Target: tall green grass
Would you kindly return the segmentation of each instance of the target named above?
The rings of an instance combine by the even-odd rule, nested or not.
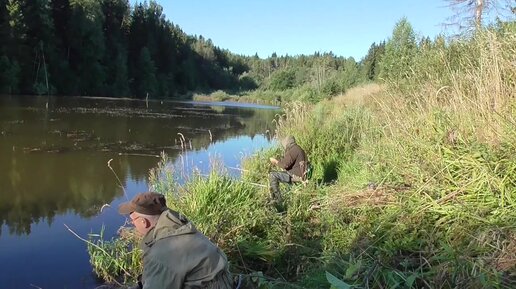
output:
[[[90,234],[87,244],[87,250],[90,256],[90,262],[94,271],[98,277],[109,283],[121,285],[124,284],[135,283],[138,277],[142,272],[142,251],[137,247],[138,238],[134,232],[121,227],[120,237],[108,241],[104,239],[104,227],[99,234]]]
[[[473,39],[432,50],[438,62],[429,64],[414,72],[413,79],[419,81],[419,89],[407,94],[407,89],[387,90],[385,94],[374,98],[376,127],[382,127],[382,134],[375,139],[364,140],[356,158],[370,161],[370,165],[362,164],[360,169],[346,171],[353,176],[368,166],[371,179],[382,180],[373,192],[394,195],[395,201],[388,202],[373,213],[365,213],[362,207],[347,207],[338,219],[330,214],[330,221],[343,231],[359,226],[363,229],[349,233],[356,236],[354,246],[346,251],[351,242],[337,243],[344,238],[335,237],[331,247],[341,246],[348,262],[347,270],[355,270],[353,277],[341,270],[340,277],[355,285],[380,288],[411,287],[450,288],[509,288],[515,284],[516,260],[508,255],[514,255],[516,224],[515,200],[516,196],[516,159],[514,155],[516,139],[514,85],[514,35],[502,35],[486,31],[476,35]],[[368,205],[366,211],[371,210],[371,203],[363,202]]]
[[[280,138],[290,135],[295,136],[297,142],[306,152],[310,161],[314,167],[313,181],[328,183],[336,180],[341,162],[347,161],[354,153],[359,146],[364,135],[371,133],[370,128],[371,117],[369,110],[359,107],[352,107],[348,109],[337,110],[333,102],[323,102],[314,107],[299,102],[295,102],[288,105],[284,108],[285,113],[277,119],[275,135]]]
[[[275,207],[267,205],[268,189],[250,182],[244,178],[240,180],[231,178],[215,164],[208,176],[196,174],[183,186],[176,185],[174,191],[166,191],[168,206],[183,213],[203,232],[227,254],[230,258],[234,272],[249,273],[256,271],[264,271],[272,276],[279,277],[292,276],[289,267],[300,264],[294,261],[302,247],[313,253],[313,249],[305,244],[312,242],[313,234],[306,225],[311,214],[309,208],[313,187],[303,188],[299,187],[293,189],[304,193],[285,192],[286,202],[289,209],[285,215],[278,214]],[[166,172],[162,172],[158,175],[166,175]]]
[[[502,31],[483,31],[472,38],[446,44],[437,43],[415,60],[422,66],[412,72],[410,87],[382,86],[368,89],[367,102],[345,95],[313,105],[290,103],[276,121],[276,138],[294,135],[316,169],[308,186],[282,186],[286,201],[286,211],[280,214],[266,204],[267,191],[267,173],[272,169],[267,158],[283,153],[277,146],[243,162],[244,172],[241,180],[231,179],[220,169],[213,169],[209,176],[194,175],[183,187],[174,182],[165,159],[150,175],[151,188],[167,195],[169,206],[182,212],[227,253],[232,264],[232,271],[246,273],[260,270],[267,279],[262,288],[396,288],[512,288],[516,286],[516,131],[515,74],[514,65],[516,35]],[[95,270],[120,272],[107,264]],[[90,251],[94,264],[99,255],[94,246]]]

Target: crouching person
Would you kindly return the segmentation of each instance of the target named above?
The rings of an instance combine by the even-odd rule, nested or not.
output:
[[[277,204],[284,202],[279,188],[279,183],[285,183],[300,182],[303,180],[306,168],[305,165],[307,162],[306,152],[297,144],[295,138],[292,136],[288,136],[281,140],[281,144],[285,152],[283,157],[279,160],[270,157],[270,162],[284,170],[285,171],[274,171],[269,174],[270,192],[272,201]]]
[[[130,220],[134,225],[137,233],[143,237],[141,246],[143,250],[143,270],[142,279],[139,287],[145,289],[187,289],[191,288],[222,289],[233,289],[233,281],[228,269],[228,263],[227,258],[223,252],[203,234],[197,230],[193,224],[183,215],[166,207],[166,201],[163,195],[151,192],[137,194],[131,201],[121,204],[118,212],[123,215],[129,215]]]

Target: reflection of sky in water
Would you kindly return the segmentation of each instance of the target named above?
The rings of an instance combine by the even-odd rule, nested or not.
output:
[[[193,170],[197,171],[204,175],[209,173],[213,162],[222,163],[225,169],[230,176],[239,177],[241,172],[240,169],[242,159],[250,156],[254,153],[271,145],[267,138],[262,135],[257,135],[252,138],[248,136],[240,136],[217,142],[210,144],[208,148],[199,150],[185,151],[187,152],[179,156],[169,165],[173,165],[175,174],[175,181],[182,185],[186,181],[184,178],[188,178],[191,174]],[[129,178],[125,180],[126,184],[125,189],[130,199],[137,193],[149,190],[145,183],[139,182]]]
[[[125,182],[125,190],[127,195],[116,199],[98,215],[85,219],[70,212],[66,214],[56,216],[50,225],[45,221],[31,224],[31,235],[22,235],[8,234],[8,227],[4,224],[1,228],[4,233],[0,236],[5,246],[0,246],[0,254],[2,265],[0,272],[0,288],[38,288],[49,289],[56,288],[93,289],[98,285],[92,272],[85,244],[66,229],[65,224],[83,238],[87,238],[89,233],[97,233],[105,226],[105,238],[109,239],[116,235],[116,230],[124,223],[125,217],[118,214],[117,209],[119,204],[133,197],[136,193],[148,190],[146,182],[127,178]],[[269,141],[261,134],[254,137],[242,136],[211,144],[207,149],[187,152],[184,156],[186,172],[190,172],[194,168],[199,169],[202,174],[208,174],[210,167],[210,161],[214,159],[222,161],[230,175],[238,177],[241,171],[230,168],[239,168],[241,159],[252,154],[258,150],[270,146]],[[175,167],[181,165],[181,161],[178,157],[174,162]],[[14,268],[5,264],[15,264]]]
[[[197,170],[204,175],[209,173],[212,162],[222,162],[229,175],[237,177],[240,176],[241,171],[239,170],[242,159],[251,155],[255,152],[269,146],[269,142],[263,135],[257,135],[253,138],[246,136],[241,136],[222,142],[218,142],[211,144],[207,150],[191,151],[182,156],[177,158],[174,163],[174,167],[177,168],[176,171],[184,170],[187,176],[191,174],[192,170]],[[179,184],[184,182],[181,175],[177,176]]]

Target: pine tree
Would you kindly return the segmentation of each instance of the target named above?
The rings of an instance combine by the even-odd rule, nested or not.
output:
[[[12,62],[9,58],[8,54],[12,52],[12,47],[8,47],[12,45],[12,41],[9,21],[8,0],[0,0],[0,39],[3,39],[0,43],[0,94],[9,94],[18,92],[19,74],[19,65],[14,59]]]
[[[51,9],[47,0],[35,0],[25,2],[23,6],[24,19],[27,31],[27,37],[25,43],[31,50],[31,56],[34,66],[31,71],[32,89],[33,93],[38,94],[48,94],[54,92],[52,74],[50,69],[56,62],[55,44],[54,46],[55,36]]]
[[[106,72],[105,67],[102,63],[105,51],[104,35],[102,30],[103,24],[103,16],[99,2],[92,0],[71,0],[72,15],[70,25],[72,33],[70,39],[70,58],[69,62],[72,69],[77,77],[77,82],[74,94],[83,95],[105,95],[105,89]]]
[[[385,46],[385,53],[380,63],[381,68],[379,77],[392,84],[398,85],[410,76],[413,68],[414,58],[417,52],[417,46],[415,36],[415,34],[411,25],[405,17],[396,24],[391,38],[387,42]]]
[[[139,62],[140,73],[141,75],[141,79],[139,79],[138,88],[138,96],[143,97],[147,97],[148,94],[151,97],[156,97],[157,88],[156,69],[155,64],[150,55],[150,53],[147,47],[144,47],[141,51]]]
[[[22,8],[23,1],[15,0],[7,0],[6,7],[8,18],[8,30],[9,36],[7,39],[5,47],[7,59],[4,59],[4,63],[5,67],[10,66],[14,63],[18,63],[17,84],[10,87],[13,93],[33,93],[26,88],[31,86],[30,77],[30,72],[33,66],[29,64],[31,60],[31,53],[26,44],[27,34],[27,28],[25,23],[25,19]]]
[[[19,74],[20,70],[18,64],[14,61],[11,62],[5,54],[0,57],[0,94],[8,94],[17,93],[18,84],[19,80]]]
[[[68,95],[76,93],[78,84],[78,80],[74,70],[73,72],[70,65],[71,49],[71,40],[73,36],[73,31],[71,27],[72,9],[69,0],[51,0],[52,19],[53,17],[55,35],[54,40],[56,51],[57,59],[51,67],[51,70],[56,88],[57,92],[62,95]]]
[[[9,16],[7,8],[7,5],[8,1],[6,0],[0,0],[0,39],[2,39],[2,41],[0,41],[0,56],[5,55],[7,55],[7,47],[10,41],[9,24]]]
[[[130,95],[128,76],[127,57],[127,35],[129,27],[130,17],[130,7],[127,0],[104,0],[101,4],[104,19],[103,28],[106,48],[106,52],[104,56],[103,63],[106,67],[107,74],[106,79],[106,96],[124,97]]]
[[[367,54],[361,62],[363,74],[367,80],[376,80],[378,76],[379,72],[379,63],[385,51],[385,42],[381,42],[380,44],[373,43],[370,47]]]

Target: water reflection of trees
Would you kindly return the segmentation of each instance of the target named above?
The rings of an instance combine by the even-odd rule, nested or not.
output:
[[[149,168],[155,166],[158,160],[151,157],[140,157],[144,155],[156,155],[165,150],[173,160],[181,150],[175,143],[179,133],[183,133],[194,149],[206,149],[211,142],[222,141],[233,136],[262,134],[269,130],[276,110],[256,110],[228,107],[222,108],[175,106],[158,103],[151,104],[148,110],[143,103],[131,102],[129,106],[116,102],[104,103],[101,99],[90,102],[72,100],[73,104],[53,100],[48,111],[33,103],[23,103],[24,109],[0,102],[0,175],[0,224],[6,224],[11,234],[29,234],[32,223],[45,221],[51,224],[56,215],[71,213],[87,218],[98,214],[101,206],[124,194],[106,162],[113,157],[111,165],[120,179],[146,180]]]
[[[0,182],[3,188],[0,197],[0,219],[8,225],[10,232],[15,234],[30,233],[30,224],[45,220],[51,224],[56,214],[63,214],[71,211],[86,218],[96,214],[101,205],[110,202],[120,190],[105,164],[105,160],[108,156],[93,156],[86,153],[66,154],[58,155],[47,153],[26,153],[22,151],[15,151],[0,163],[0,170],[9,173],[0,175]],[[120,170],[121,178],[124,178],[127,170]],[[2,154],[6,150],[2,147]]]

